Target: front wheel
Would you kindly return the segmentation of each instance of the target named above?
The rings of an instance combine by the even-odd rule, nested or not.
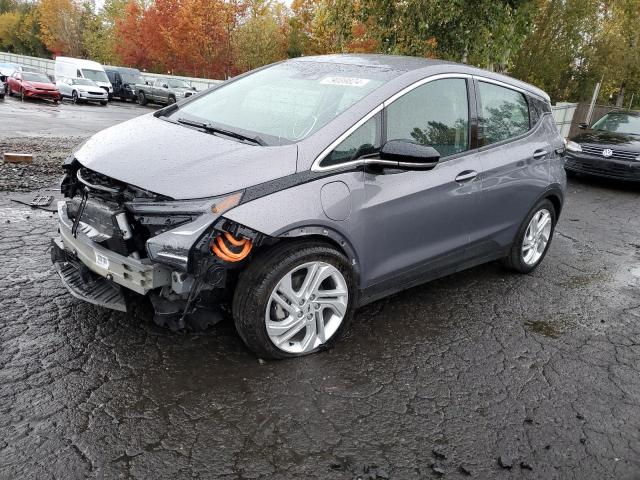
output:
[[[138,95],[138,103],[143,106],[147,104],[147,100],[145,95],[144,92],[140,91]]]
[[[72,103],[77,104],[78,102],[78,95],[76,91],[74,90],[72,93]]]
[[[552,239],[557,219],[555,209],[551,201],[546,198],[537,203],[526,218],[519,230],[510,252],[509,256],[505,258],[505,262],[508,267],[520,273],[530,273],[541,263],[547,252]]]
[[[279,359],[302,356],[331,347],[346,330],[354,313],[356,302],[356,288],[352,270],[347,258],[331,246],[320,242],[291,242],[278,245],[256,260],[241,274],[234,294],[233,313],[235,324],[239,334],[248,347],[261,357]]]
[[[108,102],[106,101],[100,101],[100,103],[102,106],[106,106]]]

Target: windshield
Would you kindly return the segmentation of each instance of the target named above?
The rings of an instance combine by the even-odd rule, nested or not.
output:
[[[268,67],[229,83],[200,96],[195,100],[181,107],[172,115],[171,119],[185,118],[261,137],[268,144],[284,144],[298,141],[312,134],[373,90],[395,76],[398,72],[363,66],[303,61],[292,61]]]
[[[109,82],[108,78],[105,72],[103,71],[98,70],[82,69],[82,73],[84,77],[97,82]]]
[[[185,81],[173,79],[169,79],[168,82],[169,87],[174,88],[184,88],[191,89],[190,85],[185,82]]]
[[[73,84],[78,85],[95,86],[95,84],[93,81],[86,79],[80,78],[76,78],[74,79],[73,80]]]
[[[37,73],[25,72],[22,75],[23,81],[37,82],[46,83],[51,83],[51,81],[46,75]]]
[[[615,133],[640,135],[640,116],[623,113],[609,113],[596,122],[592,127],[593,130],[597,130]]]
[[[140,75],[129,73],[125,73],[121,72],[121,76],[123,81],[123,83],[134,84],[144,84],[144,81]]]

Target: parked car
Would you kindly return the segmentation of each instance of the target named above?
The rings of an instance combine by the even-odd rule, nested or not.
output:
[[[0,81],[0,100],[4,100],[5,96],[5,84],[3,80],[1,78]]]
[[[105,66],[105,71],[113,87],[113,92],[112,96],[126,102],[127,100],[137,101],[136,84],[143,84],[145,83],[138,69],[112,66]]]
[[[98,86],[106,91],[110,98],[113,92],[113,88],[102,65],[100,63],[88,60],[65,57],[57,57],[54,66],[56,80],[67,78],[84,78],[94,81]]]
[[[42,73],[37,73],[17,71],[9,78],[8,85],[8,92],[10,96],[19,95],[23,100],[26,98],[38,98],[51,100],[57,104],[61,98],[60,93],[47,75]]]
[[[4,90],[1,91],[5,94],[8,93],[8,78],[14,74],[18,70],[16,64],[6,63],[0,63],[0,79],[4,84]]]
[[[280,358],[304,355],[330,346],[343,334],[357,307],[432,279],[496,259],[521,273],[533,272],[547,253],[563,203],[566,181],[562,158],[564,143],[552,117],[549,97],[541,90],[515,79],[464,65],[417,58],[376,55],[334,55],[293,59],[236,77],[217,88],[97,133],[67,159],[61,189],[67,200],[59,207],[59,237],[52,242],[52,258],[62,280],[76,297],[119,311],[127,308],[121,289],[150,297],[157,322],[176,328],[216,321],[219,304],[229,303],[241,339],[261,357]]]
[[[98,102],[105,107],[108,102],[108,95],[106,91],[98,86],[96,83],[90,80],[82,78],[64,78],[57,81],[56,85],[62,97],[70,98],[74,103],[87,102],[93,101]]]
[[[142,84],[135,85],[138,97],[138,103],[145,106],[148,102],[157,104],[168,105],[172,104],[177,101],[191,96],[196,93],[196,89],[188,84],[183,80],[171,78],[159,78],[154,81],[152,85]]]
[[[606,114],[591,126],[584,123],[579,126],[584,131],[573,137],[567,143],[567,155],[565,169],[570,173],[581,173],[615,179],[631,181],[640,181],[640,112],[634,111],[613,111]]]

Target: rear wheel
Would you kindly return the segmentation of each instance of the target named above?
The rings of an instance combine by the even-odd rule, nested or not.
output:
[[[355,309],[356,291],[352,270],[347,258],[343,254],[327,244],[316,242],[296,242],[280,244],[252,263],[240,276],[235,292],[233,304],[233,315],[238,333],[249,348],[263,358],[281,359],[306,355],[329,347],[335,343],[347,329]]]
[[[536,205],[530,212],[521,226],[511,249],[509,256],[505,258],[505,264],[510,268],[521,273],[529,273],[535,269],[543,260],[547,252],[552,239],[556,223],[556,214],[555,209],[550,200],[544,199],[537,203]]]
[[[145,105],[147,104],[147,100],[145,95],[144,92],[140,91],[138,95],[138,100],[139,104],[144,106]]]
[[[168,99],[168,105],[172,105],[172,104],[176,103],[176,98],[173,96],[169,96]]]

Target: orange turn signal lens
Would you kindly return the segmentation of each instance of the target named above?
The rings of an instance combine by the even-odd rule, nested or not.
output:
[[[242,197],[242,192],[236,192],[225,197],[221,199],[211,206],[211,212],[215,214],[220,214],[238,205]]]

